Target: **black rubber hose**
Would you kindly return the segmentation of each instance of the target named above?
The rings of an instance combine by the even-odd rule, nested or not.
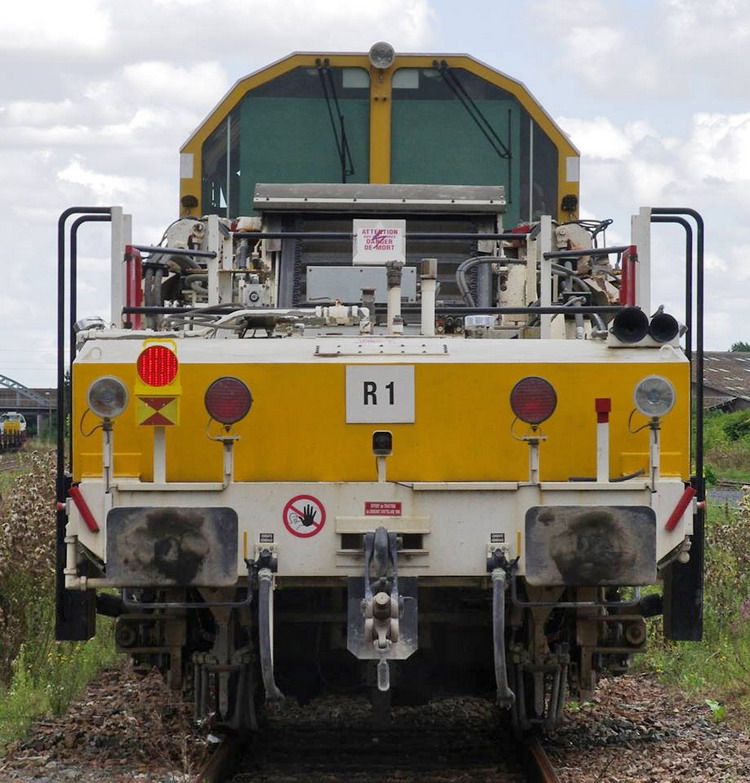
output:
[[[505,651],[505,599],[506,577],[505,571],[499,567],[492,571],[493,595],[493,635],[495,672],[497,687],[497,704],[504,707],[511,707],[515,700],[515,695],[508,685],[507,666]]]
[[[258,613],[261,672],[267,702],[283,700],[284,696],[275,683],[273,665],[271,642],[270,611],[272,583],[272,572],[266,568],[261,568],[258,574],[259,586],[259,609]]]

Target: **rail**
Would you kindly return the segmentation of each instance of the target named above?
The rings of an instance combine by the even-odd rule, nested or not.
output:
[[[228,736],[221,741],[197,773],[194,779],[199,783],[228,783],[236,774],[244,753],[245,747],[240,737]],[[526,735],[519,746],[519,759],[528,783],[562,783],[539,738],[535,735]]]
[[[525,738],[521,747],[522,763],[529,783],[561,783],[556,771],[537,736],[532,735]]]
[[[195,776],[196,783],[222,783],[231,779],[235,772],[242,755],[242,743],[238,737],[226,737],[221,741]]]

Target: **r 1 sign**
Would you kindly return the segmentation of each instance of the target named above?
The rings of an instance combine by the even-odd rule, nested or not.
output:
[[[415,419],[414,367],[397,365],[348,365],[346,369],[346,423],[413,423]]]

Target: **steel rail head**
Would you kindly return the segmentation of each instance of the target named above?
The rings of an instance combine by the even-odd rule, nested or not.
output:
[[[224,783],[232,778],[241,759],[243,745],[241,736],[226,736],[218,745],[198,772],[194,779],[200,783]]]
[[[542,745],[539,739],[536,735],[526,735],[522,744],[523,761],[529,780],[538,783],[560,783],[560,779],[556,771]]]

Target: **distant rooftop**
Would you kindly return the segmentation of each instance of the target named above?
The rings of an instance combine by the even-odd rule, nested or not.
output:
[[[704,408],[710,408],[719,407],[731,409],[750,406],[750,352],[704,352]],[[747,403],[746,405],[731,405],[732,401]]]

